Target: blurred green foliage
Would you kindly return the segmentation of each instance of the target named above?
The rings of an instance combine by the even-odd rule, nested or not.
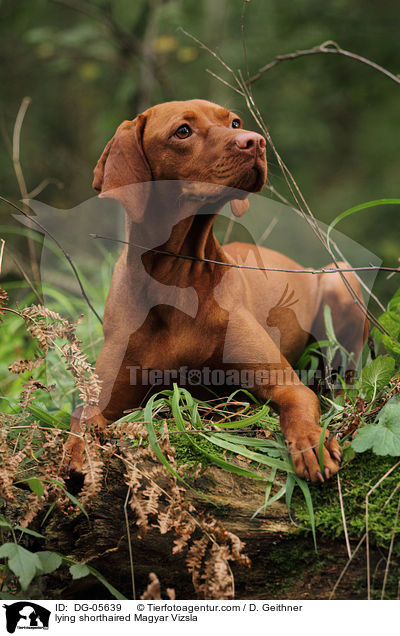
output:
[[[0,132],[2,139],[0,150],[1,194],[17,201],[20,196],[11,159],[12,130],[21,100],[28,94],[32,99],[21,133],[21,160],[29,191],[45,178],[57,179],[64,184],[63,190],[50,183],[38,198],[57,207],[68,208],[93,195],[91,188],[92,170],[100,153],[122,119],[134,117],[140,110],[160,101],[201,97],[229,106],[244,116],[245,127],[256,128],[242,98],[206,72],[208,67],[228,80],[232,79],[214,58],[179,30],[181,26],[220,54],[233,69],[246,69],[241,33],[241,17],[245,6],[245,37],[250,75],[279,54],[309,48],[331,38],[345,48],[375,61],[395,73],[400,70],[397,53],[400,4],[387,0],[376,3],[366,0],[295,0],[252,0],[243,4],[242,0],[4,0],[0,1]],[[358,62],[335,55],[313,55],[282,63],[253,84],[254,96],[279,151],[295,177],[316,217],[328,223],[344,209],[368,200],[399,195],[400,158],[397,131],[400,94],[400,85]],[[374,207],[360,218],[356,215],[343,222],[340,229],[381,257],[387,266],[396,266],[400,255],[398,239],[400,227],[398,206]],[[398,286],[398,279],[381,274],[375,290],[385,302]],[[270,183],[285,196],[289,195],[279,168],[270,151]],[[1,205],[2,223],[10,221],[10,210]],[[19,249],[18,257],[27,260],[17,239],[6,238]]]

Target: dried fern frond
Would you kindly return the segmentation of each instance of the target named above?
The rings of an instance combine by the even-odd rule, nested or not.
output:
[[[81,342],[76,335],[76,327],[80,320],[73,322],[41,305],[32,305],[18,312],[25,320],[30,333],[38,342],[45,356],[50,349],[58,350],[65,360],[68,368],[74,376],[76,386],[85,405],[97,406],[101,384],[92,366],[87,359],[87,355],[82,351]],[[66,340],[65,344],[60,347],[57,343],[59,339]]]
[[[151,572],[149,576],[150,581],[146,589],[143,594],[140,598],[143,600],[161,600],[161,587],[159,579],[155,573]]]
[[[80,493],[80,500],[83,505],[87,504],[99,494],[103,485],[103,475],[104,463],[101,458],[98,444],[92,439],[88,438],[86,441],[85,454],[85,461],[83,466],[84,480],[84,486]]]
[[[8,368],[11,373],[18,374],[22,373],[28,370],[32,370],[37,368],[42,365],[45,361],[45,357],[38,357],[30,360],[18,360],[12,363]]]
[[[7,304],[9,299],[7,294],[5,290],[1,288],[0,289],[0,323],[2,319],[1,316],[4,315],[4,310],[3,312],[2,307],[5,307]]]
[[[25,410],[29,403],[35,399],[35,393],[39,390],[43,390],[49,392],[54,389],[55,385],[51,385],[47,387],[41,383],[41,382],[30,377],[27,382],[23,383],[24,389],[20,395],[20,400],[17,404]]]

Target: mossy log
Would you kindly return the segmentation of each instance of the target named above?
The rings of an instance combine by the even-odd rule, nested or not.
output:
[[[231,474],[210,465],[192,478],[192,486],[208,498],[208,502],[192,491],[188,491],[197,509],[209,511],[230,531],[238,535],[245,544],[245,552],[251,560],[250,568],[234,563],[232,567],[235,581],[235,599],[327,599],[347,560],[344,541],[318,540],[319,554],[315,553],[311,534],[300,530],[292,523],[284,503],[276,502],[269,506],[263,514],[251,517],[264,501],[265,483]],[[138,599],[148,585],[150,572],[154,572],[160,579],[163,596],[167,588],[174,588],[177,599],[196,599],[197,596],[185,563],[185,554],[172,554],[174,536],[171,532],[163,535],[154,527],[143,538],[139,538],[135,516],[126,504],[127,490],[123,463],[114,457],[107,461],[102,491],[86,507],[89,519],[76,508],[68,511],[54,510],[40,531],[46,535],[46,545],[30,546],[30,549],[53,550],[96,568],[108,582],[128,598],[133,597],[128,535],[127,514],[133,561],[136,595]],[[48,576],[42,576],[31,598],[68,599],[112,599],[110,592],[92,575],[73,581],[67,568],[63,567]],[[360,554],[360,559],[354,561],[336,594],[336,598],[366,598],[365,557]],[[371,551],[371,568],[377,556]]]

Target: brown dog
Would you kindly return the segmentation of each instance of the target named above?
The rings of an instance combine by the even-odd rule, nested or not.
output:
[[[331,307],[335,332],[346,348],[359,355],[366,334],[364,317],[347,290],[340,274],[314,275],[303,273],[268,272],[228,266],[239,263],[261,267],[300,269],[299,265],[283,255],[268,249],[245,243],[219,244],[213,232],[213,220],[228,199],[236,216],[241,216],[248,207],[247,194],[262,190],[267,174],[265,139],[259,134],[242,130],[239,116],[203,99],[161,104],[120,125],[114,137],[107,145],[95,169],[93,186],[101,197],[117,198],[126,209],[127,242],[116,264],[104,316],[104,344],[95,368],[103,386],[98,409],[74,411],[71,431],[80,432],[80,419],[99,427],[120,417],[127,410],[140,406],[148,395],[150,386],[162,378],[160,388],[169,384],[167,374],[174,381],[173,371],[184,367],[217,375],[219,386],[222,372],[225,384],[217,389],[225,394],[242,385],[243,374],[254,379],[247,386],[259,400],[268,401],[279,411],[282,430],[287,440],[297,475],[315,481],[322,481],[339,470],[340,448],[336,440],[326,438],[324,450],[325,475],[321,475],[318,458],[320,406],[315,393],[299,381],[292,367],[305,347],[311,332],[317,338],[323,335],[322,309],[326,303]],[[81,470],[82,443],[76,436],[72,448],[71,469]],[[357,293],[361,293],[354,274],[345,273],[345,277]]]

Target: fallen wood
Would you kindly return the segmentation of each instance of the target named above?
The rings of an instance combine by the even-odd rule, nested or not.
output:
[[[299,531],[290,520],[285,504],[278,502],[267,507],[265,513],[251,517],[263,502],[265,483],[230,474],[215,467],[208,467],[190,481],[195,491],[185,495],[202,513],[209,512],[229,531],[239,536],[245,544],[244,551],[251,560],[251,566],[232,563],[235,584],[234,597],[240,599],[329,598],[332,588],[347,560],[344,541],[329,542],[319,539],[319,555],[315,554],[311,534]],[[130,535],[136,599],[140,597],[148,585],[150,573],[154,572],[160,581],[162,597],[167,599],[166,588],[173,588],[177,599],[199,599],[185,562],[185,552],[172,554],[174,533],[160,534],[159,528],[152,528],[141,538],[135,516],[126,504],[128,491],[124,464],[113,457],[106,464],[103,489],[86,507],[89,519],[79,510],[54,510],[45,528],[40,530],[46,535],[46,544],[39,549],[53,550],[96,568],[108,582],[128,598],[133,598],[132,571],[129,554],[128,527]],[[33,598],[66,599],[112,599],[111,593],[92,575],[73,581],[66,568],[61,568],[52,574],[41,577],[41,586],[35,589]],[[365,564],[361,554],[360,560],[355,562],[338,591],[336,598],[365,598],[365,586],[360,584],[360,577],[365,575]],[[166,472],[163,486],[168,486],[169,477]],[[376,557],[372,550],[372,564]]]

